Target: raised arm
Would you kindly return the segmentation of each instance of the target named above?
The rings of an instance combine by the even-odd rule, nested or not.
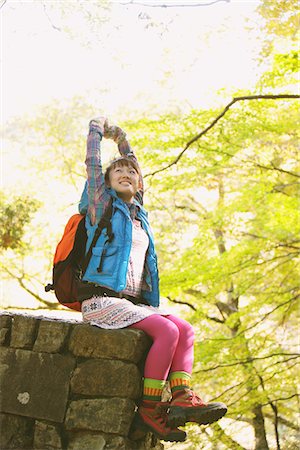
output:
[[[109,201],[109,195],[105,186],[104,175],[102,170],[101,155],[101,149],[100,145],[104,131],[106,119],[101,117],[90,121],[89,128],[89,132],[87,140],[86,165],[88,184],[87,182],[88,200],[88,208],[87,212],[92,225],[94,225],[99,222]]]

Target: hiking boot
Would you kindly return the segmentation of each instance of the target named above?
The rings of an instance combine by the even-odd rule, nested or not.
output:
[[[195,422],[199,424],[210,424],[222,418],[227,413],[227,407],[224,403],[216,402],[207,404],[190,389],[186,388],[185,389],[175,392],[169,407],[168,421],[168,425],[173,427],[182,426],[189,422]]]
[[[186,433],[178,428],[169,426],[167,423],[167,411],[169,407],[169,403],[165,402],[143,401],[137,412],[134,422],[133,431],[130,436],[130,439],[134,440],[141,439],[143,432],[152,432],[155,436],[161,440],[173,442],[183,442],[186,438]]]

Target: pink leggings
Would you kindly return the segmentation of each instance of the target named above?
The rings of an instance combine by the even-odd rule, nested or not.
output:
[[[193,356],[194,333],[192,326],[184,320],[172,315],[163,316],[154,314],[128,327],[142,330],[152,338],[153,342],[146,359],[144,371],[144,377],[161,380],[166,380],[168,376],[169,372],[179,371],[183,371],[191,374],[192,370],[194,355]]]

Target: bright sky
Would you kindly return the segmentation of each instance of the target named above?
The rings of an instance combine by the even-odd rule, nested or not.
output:
[[[254,11],[259,1],[222,1],[211,6],[164,8],[136,5],[122,5],[129,2],[112,2],[112,21],[93,29],[87,27],[80,14],[73,14],[63,21],[56,7],[60,4],[72,6],[73,1],[22,1],[8,0],[2,8],[2,112],[4,121],[13,116],[32,112],[32,108],[55,99],[69,98],[75,95],[98,96],[100,104],[111,114],[123,107],[146,110],[149,105],[159,104],[162,110],[172,105],[183,108],[207,106],[213,101],[217,90],[225,88],[231,90],[250,88],[258,71],[252,59],[257,55],[258,43],[253,36],[259,36],[254,31],[250,37],[245,20],[250,19],[249,24],[255,27],[257,20]],[[67,25],[78,36],[74,39],[68,34],[55,28],[65,29]],[[93,2],[82,2],[91,9],[93,15]],[[167,3],[155,1],[142,1],[148,4]],[[181,4],[193,3],[182,0]],[[200,0],[195,3],[210,3]],[[90,46],[83,45],[90,42]]]

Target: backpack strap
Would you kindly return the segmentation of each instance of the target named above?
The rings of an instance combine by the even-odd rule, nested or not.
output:
[[[114,235],[112,231],[111,216],[112,218],[113,207],[112,205],[113,201],[112,196],[109,201],[109,203],[102,217],[99,222],[98,226],[96,230],[91,244],[83,262],[82,267],[82,277],[83,277],[86,271],[90,261],[92,255],[92,251],[97,241],[100,236],[103,229],[106,228],[108,237],[108,242],[112,242],[113,238],[114,240]]]

